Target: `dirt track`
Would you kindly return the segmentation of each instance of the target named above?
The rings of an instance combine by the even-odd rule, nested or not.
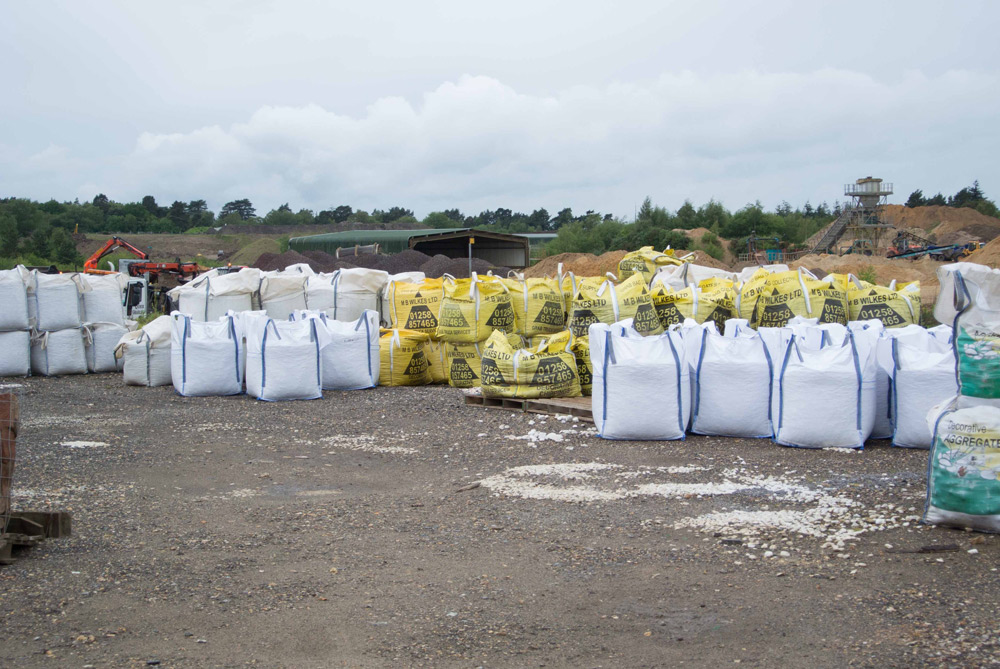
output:
[[[117,375],[22,380],[23,424],[15,486],[19,507],[72,509],[75,535],[34,548],[12,567],[0,567],[0,667],[148,666],[193,667],[468,666],[802,666],[979,665],[998,660],[997,538],[916,525],[923,499],[926,453],[893,449],[878,441],[862,453],[801,451],[758,441],[695,437],[672,443],[607,442],[589,434],[588,425],[460,405],[458,391],[439,387],[330,393],[321,401],[269,405],[242,398],[181,399],[169,388],[125,388]],[[953,543],[951,552],[899,552]]]

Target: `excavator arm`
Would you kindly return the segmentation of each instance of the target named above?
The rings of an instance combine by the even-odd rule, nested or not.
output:
[[[126,241],[114,235],[99,249],[86,260],[84,264],[84,272],[94,274],[109,274],[115,272],[99,269],[98,264],[102,258],[118,249],[123,249],[131,253],[140,260],[145,261],[149,258],[148,254]]]

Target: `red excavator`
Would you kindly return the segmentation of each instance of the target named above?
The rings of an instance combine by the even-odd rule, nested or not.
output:
[[[133,277],[139,277],[148,273],[151,284],[155,282],[160,274],[170,274],[176,276],[182,282],[192,279],[199,274],[211,268],[201,266],[194,262],[182,262],[178,259],[174,262],[150,262],[148,254],[130,243],[114,235],[99,249],[84,262],[84,272],[92,274],[110,274],[118,271]],[[119,249],[123,249],[135,255],[137,259],[120,259],[118,269],[103,270],[99,268],[98,264],[102,258]]]
[[[201,273],[211,269],[192,262],[182,262],[178,259],[174,262],[151,262],[147,252],[114,235],[99,249],[84,262],[84,272],[91,274],[111,274],[116,272],[115,268],[105,270],[98,268],[101,259],[117,250],[122,249],[136,256],[136,259],[119,259],[117,271],[128,276],[129,280],[125,296],[126,313],[133,317],[137,317],[151,311],[169,311],[166,286],[154,287],[161,275],[169,275],[175,277],[179,283],[186,283]]]

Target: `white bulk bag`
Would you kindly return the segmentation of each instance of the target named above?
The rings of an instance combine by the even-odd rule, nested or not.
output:
[[[322,380],[321,337],[322,329],[317,327],[316,319],[310,318],[300,321],[279,321],[269,318],[255,318],[248,321],[247,343],[246,384],[248,393],[259,399],[268,401],[306,399],[317,399],[322,397]]]
[[[679,333],[671,332],[645,337],[634,335],[618,325],[595,323],[589,326],[590,359],[593,371],[593,388],[592,405],[594,420],[600,436],[608,439],[653,440],[684,439],[689,415],[690,388],[688,368],[683,359],[683,342]]]
[[[172,328],[170,316],[161,316],[146,324],[141,330],[127,332],[122,336],[115,351],[116,356],[123,361],[123,379],[126,385],[157,386],[170,385],[172,381],[171,372],[171,354],[170,349]]]
[[[932,328],[928,328],[928,333],[936,339],[950,345],[952,344],[954,332],[952,326],[949,324],[941,324]]]
[[[0,377],[7,376],[27,376],[31,370],[31,337],[29,331],[12,331],[8,332],[0,332]]]
[[[379,310],[382,291],[388,283],[389,275],[385,271],[362,268],[347,268],[328,274],[320,274],[310,278],[307,287],[306,301],[309,309],[324,312],[332,319],[348,322],[355,322],[367,310]]]
[[[115,323],[96,322],[84,324],[87,367],[89,372],[96,373],[114,372],[121,371],[122,363],[120,359],[116,358],[115,351],[122,336],[129,332],[125,326]]]
[[[260,284],[260,295],[261,305],[271,319],[286,320],[293,311],[306,308],[306,284],[309,277],[304,274],[296,272],[287,275],[283,274],[268,275],[263,277]]]
[[[25,330],[29,329],[29,322],[27,290],[25,283],[25,275],[26,271],[22,265],[15,269],[0,271],[0,331]]]
[[[244,358],[242,330],[238,318],[230,314],[215,322],[195,322],[189,315],[174,312],[170,315],[172,325],[171,348],[171,375],[174,388],[181,396],[207,396],[240,394],[243,390],[243,374]]]
[[[863,354],[853,334],[848,334],[841,345],[829,345],[817,350],[800,344],[793,334],[785,347],[776,380],[776,417],[774,421],[775,441],[783,445],[805,448],[862,448],[874,425],[875,360],[872,349]]]
[[[74,273],[49,275],[33,270],[27,285],[29,316],[36,330],[45,331],[54,331],[80,327],[82,325],[80,295],[80,278]]]
[[[81,274],[84,318],[86,322],[97,323],[113,323],[124,327],[124,302],[123,295],[127,280],[123,274],[119,273],[103,275]]]
[[[933,436],[927,421],[928,414],[933,407],[958,394],[958,387],[955,375],[955,357],[953,348],[928,334],[922,340],[915,337],[895,337],[884,341],[880,347],[879,364],[892,379],[894,427],[892,437],[894,446],[929,449],[931,445]]]
[[[772,437],[771,408],[773,370],[772,359],[762,338],[750,328],[727,337],[703,329],[698,355],[693,367],[692,388],[692,432],[700,434],[739,437]]]
[[[940,324],[952,324],[960,311],[969,308],[974,310],[979,307],[972,299],[971,293],[977,289],[989,298],[983,301],[983,306],[994,311],[1000,311],[1000,270],[976,263],[958,262],[943,265],[937,269],[937,277],[940,283],[939,294],[934,306],[934,317]],[[980,314],[972,314],[967,311],[966,315],[977,319]]]
[[[84,342],[84,336],[82,328],[71,328],[57,331],[36,332],[31,341],[31,366],[33,374],[47,376],[87,373],[87,366]]]
[[[714,278],[722,278],[736,282],[739,278],[737,273],[722,269],[698,265],[691,263],[684,263],[680,265],[665,265],[658,268],[649,283],[651,288],[657,280],[675,291],[684,289],[690,284],[697,284],[705,279]]]
[[[874,414],[874,419],[871,438],[886,439],[892,436],[894,427],[893,390],[890,376],[882,366],[878,364],[878,350],[896,336],[907,336],[915,328],[924,333],[923,328],[913,324],[899,328],[886,328],[881,320],[874,319],[863,321],[850,321],[847,326],[853,334],[861,352],[873,346],[876,351],[876,376]]]
[[[323,312],[310,316],[317,319],[317,326],[325,330],[327,342],[321,347],[322,365],[322,389],[327,390],[354,390],[374,387],[378,385],[380,371],[379,316],[375,310],[366,310],[355,322],[351,323],[330,319]],[[297,317],[309,316],[309,311]]]
[[[168,295],[176,306],[176,310],[189,315],[196,321],[214,321],[224,316],[231,310],[237,312],[253,310],[254,297],[260,285],[260,270],[253,268],[244,268],[239,271],[220,275],[216,269],[199,276],[189,283],[170,290]]]

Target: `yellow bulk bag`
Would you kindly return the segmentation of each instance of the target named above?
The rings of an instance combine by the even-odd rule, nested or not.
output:
[[[428,364],[428,372],[431,384],[447,383],[446,343],[438,340],[430,339],[425,343],[425,354]]]
[[[755,326],[754,319],[754,313],[758,296],[763,289],[767,279],[771,274],[766,270],[762,268],[754,272],[751,277],[740,286],[737,298],[736,313],[738,318],[745,319],[749,322],[751,326]]]
[[[833,323],[846,324],[848,319],[847,306],[847,292],[834,285],[834,279],[819,280],[806,270],[801,269],[775,273],[768,276],[757,298],[754,316],[750,323],[753,327],[784,327],[793,316],[817,318],[819,323]]]
[[[512,397],[524,399],[555,397],[576,397],[581,395],[579,381],[574,354],[568,350],[569,337],[558,335],[536,349],[514,350],[500,332],[494,332],[482,348],[481,378],[483,395],[487,397]]]
[[[549,334],[561,331],[565,328],[566,315],[563,295],[558,281],[550,278],[518,278],[505,279],[504,283],[509,290],[514,312],[516,332],[528,337]]]
[[[698,288],[703,292],[711,292],[720,289],[734,289],[736,283],[732,280],[721,277],[712,277],[701,280],[697,284]]]
[[[483,343],[457,344],[445,343],[446,359],[446,367],[449,385],[460,388],[480,387],[480,380]],[[507,333],[506,338],[512,349],[517,350],[525,347],[524,339],[519,335]]]
[[[644,283],[648,285],[658,268],[665,265],[682,265],[685,261],[675,257],[671,248],[664,252],[656,252],[652,246],[647,246],[626,254],[618,263],[618,278],[623,281],[637,273],[642,275]]]
[[[578,281],[578,289],[572,300],[567,321],[567,329],[577,336],[587,336],[589,327],[592,323],[599,322],[610,324],[631,317],[634,321],[633,327],[642,335],[660,334],[662,326],[657,315],[648,289],[640,274],[633,274],[630,278],[617,285],[612,280],[605,280],[599,284],[589,280]]]
[[[576,360],[581,392],[582,396],[590,396],[592,393],[592,368],[590,356],[589,336],[583,337],[574,337],[570,347]]]
[[[386,299],[389,304],[391,322],[393,329],[402,329],[434,335],[438,326],[438,319],[442,296],[443,279],[428,279],[418,283],[390,281],[386,289]]]
[[[425,345],[429,338],[425,333],[396,329],[382,329],[380,339],[380,384],[388,386],[401,386],[424,385],[430,383],[430,377],[425,349]]]
[[[713,320],[720,333],[724,332],[726,320],[736,317],[736,290],[731,286],[719,285],[712,290],[702,289],[700,283],[697,293],[697,303],[695,315],[695,319],[699,324]]]
[[[682,323],[685,318],[693,318],[697,305],[697,289],[693,284],[682,290],[673,290],[660,281],[655,282],[651,291],[651,299],[660,322],[663,329],[668,329],[673,325]]]
[[[880,320],[886,328],[899,327],[920,323],[921,308],[920,285],[919,281],[897,284],[894,280],[888,287],[870,284],[852,277],[852,281],[848,293],[848,309],[850,320]]]
[[[448,276],[444,278],[442,299],[436,332],[437,338],[453,343],[469,343],[486,340],[494,330],[514,332],[514,311],[508,289],[500,279],[492,276],[480,277],[474,273],[471,279],[458,279]]]

